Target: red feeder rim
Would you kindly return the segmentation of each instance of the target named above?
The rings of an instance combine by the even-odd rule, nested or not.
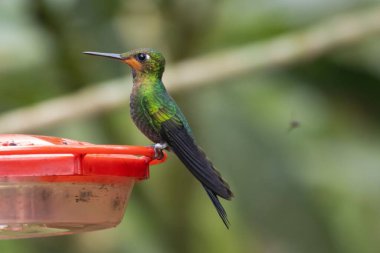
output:
[[[0,177],[50,176],[113,176],[132,177],[138,179],[146,179],[149,175],[149,165],[165,162],[166,154],[162,160],[154,160],[154,147],[146,146],[106,145],[95,145],[90,143],[55,137],[17,134],[5,134],[0,136]]]

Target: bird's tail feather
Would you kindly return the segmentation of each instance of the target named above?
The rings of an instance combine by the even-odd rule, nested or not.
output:
[[[201,182],[217,211],[227,228],[229,228],[229,223],[226,212],[219,200],[218,196],[223,198],[229,200],[234,196],[227,182],[223,180],[219,172],[215,168],[211,162],[206,156],[199,146],[195,142],[193,138],[186,128],[178,125],[175,121],[169,120],[162,123],[161,130],[161,134],[171,149],[195,177]]]
[[[226,211],[225,210],[221,204],[218,198],[214,192],[207,188],[208,187],[203,186],[212,202],[216,209],[220,217],[228,230],[229,229],[230,225],[227,215]]]

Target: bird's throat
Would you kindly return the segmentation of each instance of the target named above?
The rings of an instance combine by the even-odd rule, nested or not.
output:
[[[135,70],[136,69],[132,69],[132,73],[134,86],[153,86],[156,84],[161,82],[161,76],[159,76],[153,73],[147,73]]]

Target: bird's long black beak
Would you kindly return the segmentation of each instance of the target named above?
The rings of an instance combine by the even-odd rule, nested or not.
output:
[[[114,59],[123,60],[123,56],[122,58],[121,54],[107,53],[95,52],[87,51],[82,53],[84,54],[98,56],[110,58]]]

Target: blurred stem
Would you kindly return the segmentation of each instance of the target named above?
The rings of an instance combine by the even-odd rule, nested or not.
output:
[[[286,34],[268,41],[254,43],[249,45],[220,52],[213,53],[184,61],[173,66],[169,66],[164,76],[164,80],[168,89],[172,91],[182,91],[186,89],[193,89],[201,86],[215,84],[219,81],[255,71],[287,65],[315,58],[325,54],[336,48],[357,43],[380,33],[380,5],[366,10],[343,15],[335,16],[330,19],[300,31]],[[19,109],[0,115],[0,132],[21,132],[30,131],[57,124],[66,121],[102,112],[111,110],[125,104],[129,98],[130,86],[131,80],[127,78],[121,78],[94,85],[83,89],[73,94],[53,99],[28,107]]]
[[[54,62],[58,62],[58,68],[61,72],[61,79],[64,80],[65,87],[70,91],[74,91],[81,87],[85,83],[85,79],[82,74],[76,60],[71,55],[70,50],[70,46],[68,33],[68,29],[64,28],[66,23],[61,20],[57,14],[52,11],[44,0],[38,0],[36,1],[32,1],[34,9],[34,13],[37,21],[39,22],[41,26],[47,30],[50,35],[56,46],[54,53],[57,60]]]
[[[204,34],[212,24],[216,16],[216,7],[215,0],[180,1],[172,0],[161,0],[159,6],[160,10],[166,23],[165,28],[165,38],[169,38],[166,43],[169,43],[169,47],[172,54],[171,57],[174,61],[191,55],[193,50]]]
[[[170,154],[172,156],[170,162],[168,161],[165,167],[179,170],[167,175],[168,177],[165,178],[166,184],[160,186],[163,190],[165,196],[171,196],[167,199],[160,199],[160,201],[154,200],[153,198],[158,196],[138,189],[134,190],[134,194],[139,199],[139,203],[143,206],[142,210],[146,213],[146,218],[152,226],[161,228],[165,227],[165,233],[160,233],[156,235],[162,243],[164,243],[169,252],[178,252],[185,253],[190,252],[192,240],[190,240],[193,232],[192,226],[192,222],[195,215],[191,213],[191,190],[194,186],[195,180],[189,178],[189,174],[180,172],[180,170],[184,169],[182,164]],[[160,206],[165,205],[166,210],[164,211]]]

